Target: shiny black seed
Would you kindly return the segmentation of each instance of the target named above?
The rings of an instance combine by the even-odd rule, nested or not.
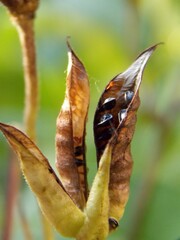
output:
[[[118,114],[119,122],[120,122],[125,118],[127,114],[127,110],[125,109],[124,109],[120,110],[120,112]]]
[[[75,156],[79,156],[83,154],[83,150],[82,146],[78,146],[76,147],[75,148],[75,153],[74,151]]]
[[[118,220],[113,219],[115,218],[110,217],[109,220],[109,224],[112,229],[116,229],[119,225],[117,221]]]
[[[100,108],[100,111],[107,110],[111,110],[116,104],[116,99],[111,97],[110,97],[106,99],[105,100]]]
[[[134,92],[132,91],[128,91],[125,93],[125,97],[124,95],[126,103],[130,103],[134,95]]]
[[[107,110],[108,110],[112,109],[115,105],[116,103],[116,99],[111,97],[106,99],[105,100],[103,104],[104,108]]]
[[[106,126],[110,124],[110,120],[114,119],[113,118],[113,115],[108,113],[106,114],[105,114],[101,117],[100,122],[96,125],[101,126]]]
[[[75,162],[78,167],[84,165],[84,161],[80,159],[76,158],[75,157]]]

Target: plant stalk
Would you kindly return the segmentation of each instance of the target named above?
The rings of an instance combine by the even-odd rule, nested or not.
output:
[[[33,140],[37,139],[36,138],[36,122],[38,107],[38,81],[36,65],[36,54],[35,47],[34,24],[34,18],[31,18],[25,15],[20,15],[20,17],[18,16],[12,18],[13,22],[15,25],[18,31],[21,44],[23,59],[24,76],[25,82],[25,98],[24,117],[24,121],[25,131],[29,137]]]
[[[12,227],[13,211],[16,200],[16,198],[18,191],[20,182],[19,173],[20,175],[18,163],[15,158],[16,158],[15,154],[10,150],[10,156],[8,169],[7,178],[7,190],[5,200],[5,217],[3,229],[2,234],[2,240],[10,240],[12,237]]]
[[[12,0],[11,1],[7,0],[0,0],[7,8],[9,11],[12,21],[17,29],[20,40],[22,52],[23,64],[25,84],[25,95],[24,118],[24,126],[26,134],[34,141],[36,140],[36,123],[38,107],[38,81],[36,65],[36,53],[35,44],[34,25],[35,13],[37,9],[39,4],[39,0],[20,1]],[[42,214],[42,220],[44,235],[44,240],[53,240],[53,235],[52,230],[50,224],[46,220]],[[20,213],[21,221],[24,221],[24,217],[23,213],[20,208]],[[25,234],[26,239],[30,239],[29,236],[31,235],[29,230],[23,232],[28,232],[28,234]],[[26,224],[25,228],[27,230],[28,224]],[[11,223],[10,218],[7,222]],[[12,216],[12,210],[10,215],[8,216]],[[9,226],[9,231],[11,228]]]
[[[21,16],[12,17],[12,20],[16,27],[18,31],[19,36],[22,50],[23,62],[24,73],[25,85],[25,96],[24,119],[24,123],[25,131],[32,140],[36,141],[36,123],[38,108],[38,81],[36,63],[36,52],[35,45],[34,22],[34,18],[30,16],[26,15],[19,15]],[[44,217],[40,211],[43,228],[43,234],[45,240],[50,240],[54,239],[51,226]]]

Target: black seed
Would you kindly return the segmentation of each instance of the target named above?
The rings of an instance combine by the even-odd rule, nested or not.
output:
[[[121,112],[118,113],[119,122],[120,122],[126,117],[127,113],[127,109],[123,109],[119,111]]]
[[[103,131],[103,132],[100,136],[99,138],[98,136],[98,140],[109,140],[111,137],[113,132],[111,128],[109,129],[105,129],[105,131]]]
[[[84,161],[80,159],[76,158],[75,157],[75,162],[78,167],[84,165]]]
[[[116,229],[119,225],[117,221],[118,220],[113,219],[115,218],[110,217],[109,220],[109,224],[112,229]]]
[[[132,91],[128,91],[125,93],[125,97],[124,95],[126,103],[130,103],[134,95],[134,92]]]
[[[113,115],[108,113],[106,114],[105,114],[101,117],[100,122],[96,125],[101,126],[105,126],[110,124],[110,120],[114,119],[113,118]]]
[[[106,99],[105,100],[100,108],[100,111],[107,110],[111,110],[116,104],[116,99],[111,97]]]
[[[79,156],[83,154],[83,150],[82,146],[79,146],[75,147],[75,154],[74,152],[75,156]]]

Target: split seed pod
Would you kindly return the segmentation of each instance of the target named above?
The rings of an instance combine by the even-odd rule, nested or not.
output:
[[[82,209],[84,208],[88,193],[87,178],[86,170],[85,147],[85,128],[89,103],[89,84],[88,77],[86,73],[85,69],[82,63],[78,58],[72,49],[69,43],[67,42],[68,46],[68,50],[69,62],[66,83],[66,93],[64,102],[62,106],[61,111],[57,119],[56,149],[56,153],[57,157],[56,166],[58,170],[61,177],[61,180],[66,190],[77,205]]]
[[[129,194],[129,184],[133,163],[130,149],[130,145],[135,128],[136,120],[136,113],[140,104],[139,93],[139,89],[144,68],[149,58],[155,49],[157,45],[156,45],[144,51],[125,72],[121,73],[115,77],[109,82],[101,96],[97,107],[94,119],[94,137],[96,146],[97,158],[98,163],[108,143],[112,144],[112,151],[110,172],[109,193],[109,199],[110,203],[109,210],[109,218],[110,230],[112,230],[118,226],[118,222],[121,218],[123,214],[125,206],[127,202]]]
[[[130,145],[135,128],[136,118],[136,113],[140,103],[139,95],[138,93],[144,68],[147,61],[155,49],[156,45],[144,51],[125,72],[118,75],[109,82],[101,96],[95,113],[94,122],[94,135],[97,154],[98,170],[89,194],[87,180],[87,174],[85,156],[85,127],[89,103],[89,81],[84,67],[68,43],[68,48],[69,62],[66,83],[66,92],[64,101],[59,115],[57,119],[56,148],[56,166],[60,175],[60,180],[56,175],[54,171],[45,157],[37,147],[27,136],[17,129],[6,124],[0,123],[0,129],[4,134],[8,141],[19,157],[21,169],[29,186],[36,196],[41,209],[47,218],[60,234],[80,240],[92,240],[96,239],[103,240],[107,237],[109,232],[118,226],[118,222],[122,217],[129,194],[129,183],[133,164],[130,149]]]

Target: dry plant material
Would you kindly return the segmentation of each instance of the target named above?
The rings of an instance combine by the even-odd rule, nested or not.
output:
[[[11,126],[1,123],[0,128],[3,133],[17,154],[20,162],[21,169],[26,180],[29,186],[36,196],[39,204],[42,211],[57,230],[62,233],[62,235],[70,237],[74,237],[79,230],[82,224],[84,219],[84,215],[74,203],[66,192],[61,182],[56,175],[54,171],[45,157],[41,152],[36,146],[27,136],[17,129]]]
[[[64,103],[57,119],[56,150],[57,159],[56,166],[60,175],[60,180],[56,175],[48,161],[33,142],[24,134],[14,127],[0,123],[0,128],[12,147],[16,152],[19,157],[22,171],[28,184],[36,196],[42,211],[58,232],[67,237],[73,237],[79,240],[92,240],[97,239],[101,240],[106,239],[110,231],[115,229],[118,225],[118,222],[122,217],[129,193],[129,184],[132,168],[132,159],[130,149],[130,145],[135,128],[136,118],[136,113],[140,103],[139,94],[139,89],[142,78],[143,71],[147,61],[155,49],[157,45],[151,47],[143,52],[126,71],[118,75],[109,82],[101,96],[95,113],[94,122],[94,134],[97,153],[98,170],[89,194],[88,193],[87,177],[85,157],[85,127],[89,102],[89,84],[87,74],[83,65],[74,52],[68,42],[68,48],[69,62],[66,83],[66,91]]]
[[[60,113],[57,119],[56,149],[56,153],[57,157],[56,166],[58,170],[61,177],[61,180],[66,190],[77,205],[82,209],[84,208],[87,197],[88,192],[87,179],[86,169],[85,152],[85,128],[89,103],[89,83],[87,74],[84,67],[82,63],[75,54],[67,41],[68,46],[68,50],[69,62],[67,75],[65,99]]]
[[[129,184],[133,163],[130,148],[130,144],[134,133],[136,121],[136,113],[140,104],[139,93],[139,89],[142,78],[143,71],[147,61],[155,49],[157,45],[156,45],[144,51],[125,72],[119,74],[110,81],[102,94],[97,107],[94,120],[94,133],[97,155],[97,160],[98,164],[108,142],[110,142],[112,146],[111,167],[110,173],[109,192],[109,199],[110,203],[109,212],[109,218],[110,230],[114,230],[118,226],[118,222],[121,218],[124,212],[124,209],[128,199],[129,193]]]
[[[39,0],[0,0],[8,9],[11,15],[15,17],[24,16],[26,16],[30,18],[33,18],[36,10],[37,10],[39,4]]]
[[[31,139],[35,140],[36,136],[35,130],[36,120],[38,108],[38,80],[36,66],[36,51],[35,47],[34,24],[35,14],[39,4],[39,0],[0,0],[7,8],[12,22],[15,26],[18,32],[19,37],[21,45],[23,62],[24,75],[25,85],[25,96],[24,119],[24,123],[25,131]]]

